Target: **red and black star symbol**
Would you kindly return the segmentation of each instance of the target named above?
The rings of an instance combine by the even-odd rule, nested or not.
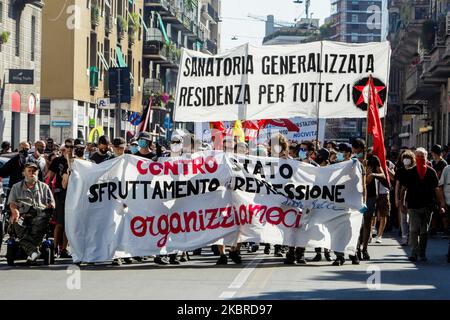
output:
[[[352,95],[353,97],[353,102],[355,103],[356,107],[366,112],[368,108],[369,98],[369,78],[367,77],[357,81],[353,87]],[[379,108],[383,107],[386,100],[387,91],[386,85],[380,80],[376,78],[373,78],[375,89],[376,100]]]

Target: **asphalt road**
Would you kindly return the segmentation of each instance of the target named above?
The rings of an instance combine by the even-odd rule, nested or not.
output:
[[[4,257],[0,257],[0,299],[183,299],[365,299],[450,299],[450,266],[447,262],[446,255],[448,247],[448,240],[440,239],[429,240],[428,263],[412,263],[407,260],[407,248],[401,247],[396,239],[392,237],[384,239],[383,244],[372,244],[369,249],[372,259],[368,262],[363,262],[357,267],[348,262],[340,267],[333,267],[330,262],[312,262],[305,266],[287,266],[283,264],[283,258],[276,258],[261,252],[243,254],[243,264],[239,266],[230,262],[225,266],[215,266],[215,258],[209,249],[204,249],[202,256],[193,256],[192,260],[179,266],[158,266],[151,261],[144,263],[134,263],[130,265],[114,266],[107,264],[88,266],[77,269],[66,260],[57,260],[57,264],[49,267],[20,265],[15,267],[7,267]],[[307,257],[312,259],[314,252],[308,252]]]

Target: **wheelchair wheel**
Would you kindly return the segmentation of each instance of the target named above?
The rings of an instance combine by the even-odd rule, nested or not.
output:
[[[49,264],[51,265],[55,264],[55,249],[53,245],[48,249],[50,250],[49,254],[50,254]]]
[[[8,240],[6,256],[8,266],[14,266],[15,264],[16,248],[16,244],[15,240],[11,239],[9,240]]]

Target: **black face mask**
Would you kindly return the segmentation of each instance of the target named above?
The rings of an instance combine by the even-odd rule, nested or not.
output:
[[[37,150],[39,154],[44,154],[45,149],[43,148],[39,148],[35,149]]]
[[[19,152],[24,156],[27,156],[29,152],[29,149],[23,149]]]
[[[84,149],[80,148],[79,149],[75,149],[75,156],[78,157],[83,157],[84,155],[84,151],[85,153]]]
[[[109,150],[99,149],[98,148],[98,152],[103,155],[105,155],[108,151]]]

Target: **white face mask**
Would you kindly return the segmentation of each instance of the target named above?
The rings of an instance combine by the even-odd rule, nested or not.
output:
[[[404,159],[403,160],[403,164],[407,167],[409,167],[412,163],[411,159],[406,159],[408,158]]]
[[[178,153],[182,150],[182,146],[181,143],[177,143],[179,144],[171,144],[170,147],[171,151],[177,153]]]

